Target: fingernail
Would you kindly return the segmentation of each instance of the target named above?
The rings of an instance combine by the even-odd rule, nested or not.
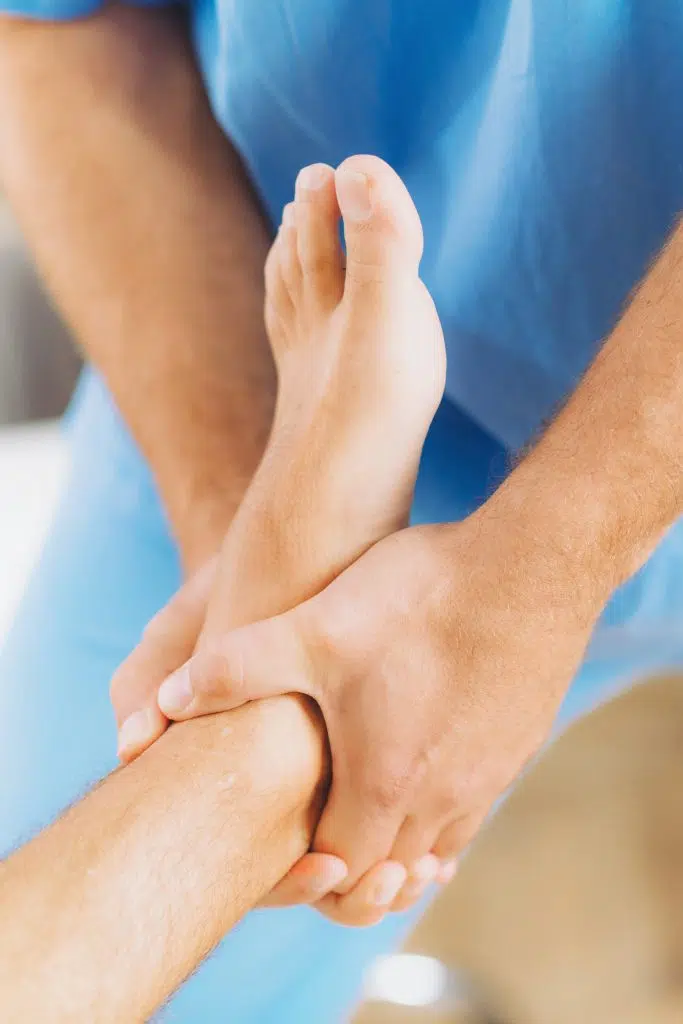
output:
[[[296,223],[294,209],[294,203],[289,203],[284,207],[282,217],[282,226],[285,228],[294,227]]]
[[[186,667],[182,667],[167,678],[160,688],[158,694],[158,704],[161,710],[169,717],[181,712],[189,705],[193,698],[193,694],[188,671]]]
[[[374,889],[372,896],[372,901],[374,905],[381,906],[387,906],[392,903],[403,886],[405,882],[407,875],[406,869],[401,865],[397,863],[390,863],[385,865],[382,871],[380,879]]]
[[[148,708],[133,713],[123,722],[118,734],[118,758],[122,758],[134,751],[144,747],[149,743],[155,732],[153,714],[152,710]]]
[[[418,884],[422,886],[434,881],[441,868],[441,863],[435,855],[431,854],[427,854],[412,865],[410,872],[409,884]]]
[[[348,869],[345,863],[341,861],[330,863],[326,871],[322,872],[312,880],[312,889],[317,892],[325,894],[334,890],[336,886],[340,885],[348,875]]]
[[[315,191],[321,188],[329,179],[331,169],[328,165],[322,164],[314,164],[303,168],[299,173],[296,180],[295,194],[298,198],[302,192],[309,191]]]
[[[439,883],[443,885],[448,884],[454,877],[457,871],[458,865],[457,859],[443,862],[439,871],[438,878]]]
[[[342,170],[337,173],[336,182],[336,189],[341,211],[345,220],[361,222],[369,219],[372,211],[369,180],[366,175],[348,170]]]

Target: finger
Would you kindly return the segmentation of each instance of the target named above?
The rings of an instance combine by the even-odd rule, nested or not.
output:
[[[299,617],[295,611],[235,630],[213,641],[176,671],[162,684],[157,696],[159,708],[169,718],[176,721],[232,709],[252,700],[292,692],[304,693],[312,696],[312,678],[305,641],[299,629]]]
[[[316,903],[343,882],[347,874],[347,867],[341,859],[330,855],[311,853],[303,857],[290,871],[285,877],[261,903],[260,907],[280,907]]]
[[[131,713],[150,704],[161,680],[191,656],[203,624],[215,570],[215,562],[212,561],[188,581],[152,619],[147,626],[138,645],[113,676],[111,684],[111,696],[118,724],[122,724]]]
[[[441,866],[440,860],[432,854],[426,854],[411,865],[405,882],[391,906],[391,912],[402,912],[409,909],[422,898],[430,885],[436,882]]]
[[[424,815],[409,814],[405,818],[399,830],[390,854],[391,858],[405,864],[408,868],[429,853],[439,836],[444,825],[444,821]]]
[[[333,759],[333,779],[329,797],[314,839],[313,848],[316,852],[336,854],[348,865],[349,873],[336,892],[341,895],[349,893],[373,866],[388,859],[404,816],[401,804],[401,794],[391,784],[370,786],[355,785],[350,781],[346,783],[337,774],[337,767]],[[334,742],[331,738],[334,759]]]
[[[444,886],[449,884],[452,881],[456,874],[458,869],[459,863],[457,859],[452,859],[450,860],[440,861],[440,868],[438,872],[436,880],[437,884]]]
[[[153,702],[150,705],[130,714],[120,727],[117,739],[117,755],[121,764],[128,764],[142,753],[158,739],[165,731],[169,724],[168,720]]]
[[[463,853],[476,836],[486,818],[486,813],[478,813],[463,816],[454,820],[442,830],[432,846],[432,852],[443,861],[453,861]]]
[[[141,641],[115,673],[111,681],[110,694],[119,730],[119,757],[124,761],[130,761],[162,733],[167,725],[167,720],[158,707],[156,700],[156,692],[161,681],[191,655],[200,632],[206,611],[211,585],[215,572],[215,564],[213,560],[183,586],[173,598],[151,621],[144,632]]]
[[[283,313],[293,315],[293,302],[285,283],[281,262],[282,256],[282,233],[280,229],[277,234],[266,259],[264,273],[267,299],[265,312],[267,317],[275,316],[279,318]]]
[[[372,867],[359,881],[348,894],[340,895],[334,893],[325,897],[316,904],[316,908],[331,920],[347,926],[364,927],[376,924],[385,916],[404,884],[407,877],[406,867],[394,862],[386,861]]]

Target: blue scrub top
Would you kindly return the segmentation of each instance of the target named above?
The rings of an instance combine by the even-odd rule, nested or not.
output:
[[[443,320],[449,355],[447,392],[464,410],[511,448],[522,444],[576,382],[683,208],[683,0],[193,0],[190,9],[195,45],[216,117],[241,151],[274,222],[291,196],[297,170],[313,160],[336,164],[351,153],[370,152],[383,156],[404,177],[423,219],[426,243],[422,272]],[[93,12],[99,0],[0,0],[0,8],[39,17],[68,18]]]

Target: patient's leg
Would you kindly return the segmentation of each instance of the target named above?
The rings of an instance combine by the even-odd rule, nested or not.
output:
[[[173,728],[133,764],[113,774],[57,822],[0,866],[0,996],[3,1022],[129,1022],[146,1020],[210,951],[226,931],[276,883],[307,847],[322,795],[318,782],[327,774],[323,731],[313,710],[298,698],[286,697]]]

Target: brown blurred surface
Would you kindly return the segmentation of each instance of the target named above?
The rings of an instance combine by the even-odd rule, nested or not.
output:
[[[456,1012],[448,1014],[440,1013],[430,1013],[425,1010],[419,1011],[398,1006],[371,1005],[366,1007],[358,1014],[356,1021],[360,1024],[485,1024],[481,1017],[464,1009],[460,1012]]]
[[[55,416],[62,412],[72,390],[79,368],[79,359],[64,327],[45,296],[14,221],[0,195],[0,425],[28,420]]]
[[[672,679],[645,683],[595,712],[566,733],[531,771],[480,838],[448,891],[436,902],[408,944],[408,948],[466,970],[484,995],[481,1015],[446,1018],[455,1024],[619,1024],[683,1024],[683,681]],[[374,1005],[361,1010],[355,1024],[435,1024],[445,1019],[420,1011]]]

